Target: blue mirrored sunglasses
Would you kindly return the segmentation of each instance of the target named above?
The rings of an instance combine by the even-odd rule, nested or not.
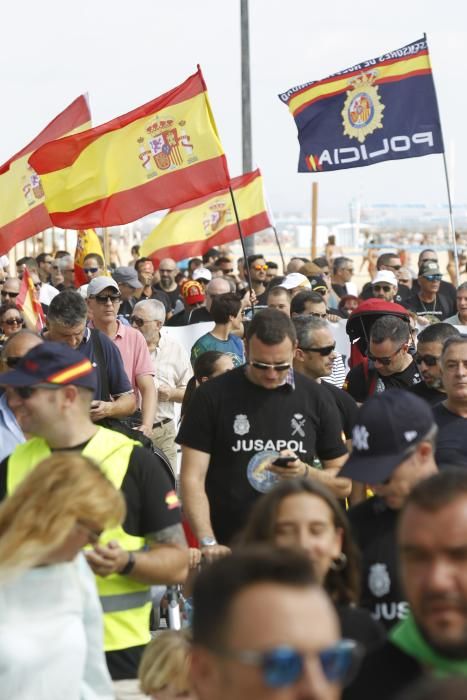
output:
[[[281,688],[289,686],[296,682],[303,673],[306,655],[290,647],[278,647],[266,652],[252,651],[226,652],[226,654],[244,663],[260,667],[263,674],[264,683],[271,688]],[[320,652],[316,655],[320,663],[324,675],[329,682],[338,683],[344,686],[351,682],[355,675],[362,657],[362,648],[356,641],[344,639],[340,641],[335,645]]]

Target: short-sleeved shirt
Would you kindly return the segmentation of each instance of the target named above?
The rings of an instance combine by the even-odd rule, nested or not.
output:
[[[354,399],[346,392],[332,384],[322,381],[321,380],[321,385],[332,397],[335,402],[340,414],[343,429],[346,439],[351,439],[353,427],[356,423],[358,411],[358,406]]]
[[[198,339],[192,347],[191,352],[191,361],[194,366],[195,359],[207,351],[216,351],[224,353],[231,357],[235,368],[236,367],[243,365],[245,361],[243,344],[240,338],[230,333],[227,340],[221,340],[217,338],[211,333],[207,333]]]
[[[181,388],[186,386],[193,373],[188,354],[183,346],[169,335],[163,331],[160,337],[159,344],[151,355],[155,372],[155,381],[157,385],[162,384],[166,385],[172,388]],[[167,418],[174,420],[175,416],[173,401],[159,401],[156,416],[156,422],[163,420]]]
[[[370,369],[368,375],[365,372],[363,363],[352,368],[347,375],[345,383],[345,390],[358,402],[363,402],[369,397],[371,388],[373,387],[373,393],[380,393],[385,390],[393,388],[408,389],[422,380],[414,360],[403,371],[387,376],[379,375],[374,368]]]
[[[437,389],[429,387],[423,380],[417,384],[416,384],[409,388],[409,391],[413,394],[423,399],[431,405],[433,406],[445,400],[446,398],[446,393]]]
[[[132,387],[123,365],[123,361],[119,350],[113,342],[103,333],[94,328],[92,334],[90,329],[86,327],[82,343],[79,345],[79,351],[87,357],[91,362],[97,366],[97,387],[95,395],[95,399],[102,400],[108,400],[108,397],[104,396],[103,388],[101,378],[101,369],[105,372],[107,377],[110,396],[115,397],[132,391]],[[93,334],[98,334],[105,363],[104,368],[99,367],[99,359],[95,347],[96,340]]]
[[[272,390],[254,384],[245,376],[245,367],[239,367],[200,386],[195,393],[182,423],[177,439],[180,444],[211,455],[206,479],[206,491],[210,507],[212,524],[217,538],[221,543],[228,543],[244,524],[250,508],[259,496],[262,483],[269,473],[261,471],[261,453],[289,449],[294,451],[301,460],[311,465],[316,454],[322,460],[338,458],[347,452],[341,434],[341,423],[335,403],[330,401],[325,389],[301,374],[295,373],[295,386],[285,384]]]

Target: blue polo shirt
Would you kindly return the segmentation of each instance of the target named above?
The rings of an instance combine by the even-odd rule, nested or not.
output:
[[[104,333],[97,331],[101,343],[105,364],[104,370],[107,376],[110,395],[115,398],[120,395],[132,392],[132,387],[124,368],[121,354],[117,346]],[[95,400],[109,400],[103,394],[103,388],[101,378],[101,372],[98,366],[98,357],[95,350],[95,340],[91,340],[91,329],[86,327],[83,340],[78,349],[85,356],[92,362],[97,369],[97,387],[95,395]]]

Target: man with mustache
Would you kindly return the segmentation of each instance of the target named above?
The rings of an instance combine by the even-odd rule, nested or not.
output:
[[[356,680],[344,695],[345,700],[370,700],[376,697],[380,700],[393,700],[410,683],[430,674],[434,676],[467,676],[467,471],[459,469],[449,469],[419,483],[408,496],[399,520],[398,539],[402,581],[412,612],[392,630],[386,643],[378,650],[367,656]]]

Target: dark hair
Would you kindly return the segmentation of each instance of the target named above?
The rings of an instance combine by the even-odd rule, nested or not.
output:
[[[402,693],[397,695],[397,700],[439,700],[441,697],[444,700],[465,700],[467,697],[467,678],[460,676],[455,676],[440,678],[436,678],[430,675],[429,677],[422,677],[422,679],[409,685]]]
[[[389,265],[389,261],[394,258],[398,258],[400,257],[398,253],[384,253],[378,256],[376,263],[376,267],[378,271],[379,270],[381,265]]]
[[[51,258],[53,256],[49,253],[43,252],[38,255],[37,255],[35,259],[37,264],[38,265],[45,262],[47,257]]]
[[[69,252],[64,250],[59,250],[55,252],[54,258],[57,260],[64,257],[71,257]]]
[[[344,511],[337,500],[327,488],[317,481],[303,478],[280,481],[270,492],[256,501],[251,510],[244,530],[240,537],[239,544],[266,543],[273,544],[274,540],[277,515],[280,503],[287,497],[299,494],[308,494],[316,496],[326,503],[332,513],[333,525],[343,531],[342,551],[347,561],[346,566],[340,570],[330,569],[325,580],[324,587],[334,601],[339,604],[357,603],[359,596],[360,588],[359,565],[359,556],[351,532],[349,523]]]
[[[232,316],[237,316],[241,307],[241,301],[237,294],[230,292],[231,293],[220,294],[213,297],[210,310],[210,314],[213,320],[217,324],[227,324]]]
[[[370,334],[370,340],[378,345],[388,339],[399,345],[408,342],[410,328],[407,322],[395,316],[390,315],[386,315],[378,318],[371,327]]]
[[[461,335],[458,329],[446,322],[442,322],[433,324],[426,327],[418,334],[417,339],[418,343],[439,342],[444,343],[444,341],[451,337],[460,337]]]
[[[18,313],[21,318],[24,318],[21,312],[21,311],[15,304],[12,300],[11,300],[4,303],[0,306],[0,319],[2,318],[5,313],[9,310],[14,309],[16,309]]]
[[[148,261],[151,262],[153,262],[150,258],[146,257],[141,257],[135,261],[135,269],[138,273],[139,271],[139,267],[144,263]]]
[[[295,329],[289,317],[281,311],[273,308],[267,308],[254,315],[253,319],[246,329],[246,340],[248,344],[254,335],[263,343],[270,346],[275,345],[280,343],[288,337],[294,346],[296,341],[296,336]]]
[[[201,265],[203,261],[202,260],[202,259],[198,257],[195,257],[188,260],[187,270],[191,270],[191,265],[194,263]]]
[[[131,247],[131,251],[130,251],[132,255],[135,253],[139,255],[140,247],[140,245],[138,244],[136,244]]]
[[[215,262],[216,267],[223,263],[226,263],[233,264],[232,260],[229,257],[225,256],[221,256],[217,258]]]
[[[236,596],[246,588],[255,584],[270,583],[297,588],[309,588],[317,585],[312,566],[308,558],[303,553],[288,549],[258,546],[244,548],[218,560],[201,570],[194,583],[193,596],[193,642],[216,651],[225,646],[228,627],[230,610]]]
[[[79,292],[69,289],[61,292],[54,297],[51,301],[48,309],[47,316],[48,321],[56,322],[68,327],[72,327],[86,320],[87,316],[87,307],[84,299]]]
[[[326,257],[325,256],[321,256],[314,259],[312,261],[314,264],[323,269],[323,268],[328,267],[329,269],[329,263]]]
[[[16,267],[24,265],[31,271],[37,271],[38,269],[38,265],[36,260],[34,257],[26,256],[21,258],[16,261]]]
[[[211,257],[216,258],[219,254],[219,253],[218,249],[214,248],[210,248],[202,255],[202,259],[203,263],[208,263]]]
[[[305,313],[306,307],[306,303],[309,302],[316,304],[321,303],[325,303],[323,296],[317,292],[310,291],[304,291],[297,294],[292,298],[291,307],[291,313],[297,314],[301,314]]]
[[[269,269],[279,269],[279,268],[278,264],[273,261],[266,261],[266,265],[267,264]]]
[[[418,265],[420,266],[423,255],[428,252],[430,253],[434,253],[436,257],[437,260],[438,258],[438,256],[435,250],[433,249],[424,249],[419,253],[418,260]]]
[[[181,406],[181,418],[185,415],[197,387],[197,383],[200,384],[203,377],[211,378],[211,377],[215,370],[217,361],[226,354],[219,351],[209,350],[197,357],[194,363],[193,368],[194,375],[190,379],[187,384]]]
[[[264,259],[264,255],[260,254],[255,254],[253,255],[249,255],[247,259],[247,267],[250,268],[255,261]]]
[[[454,501],[462,495],[467,497],[467,469],[460,467],[449,467],[419,482],[412,490],[407,497],[403,509],[403,513],[411,505],[423,510],[431,512],[435,512]]]
[[[290,302],[292,298],[291,291],[280,286],[276,285],[269,288],[267,290],[267,298],[268,300],[270,296],[277,297],[275,296],[285,295],[289,301]]]
[[[103,268],[104,268],[104,260],[101,255],[100,255],[96,253],[88,253],[84,258],[83,262],[85,262],[89,259],[94,259],[98,262],[98,267]]]
[[[334,274],[341,268],[348,263],[353,263],[352,259],[344,256],[339,256],[341,257],[336,257],[333,261],[333,272]]]

